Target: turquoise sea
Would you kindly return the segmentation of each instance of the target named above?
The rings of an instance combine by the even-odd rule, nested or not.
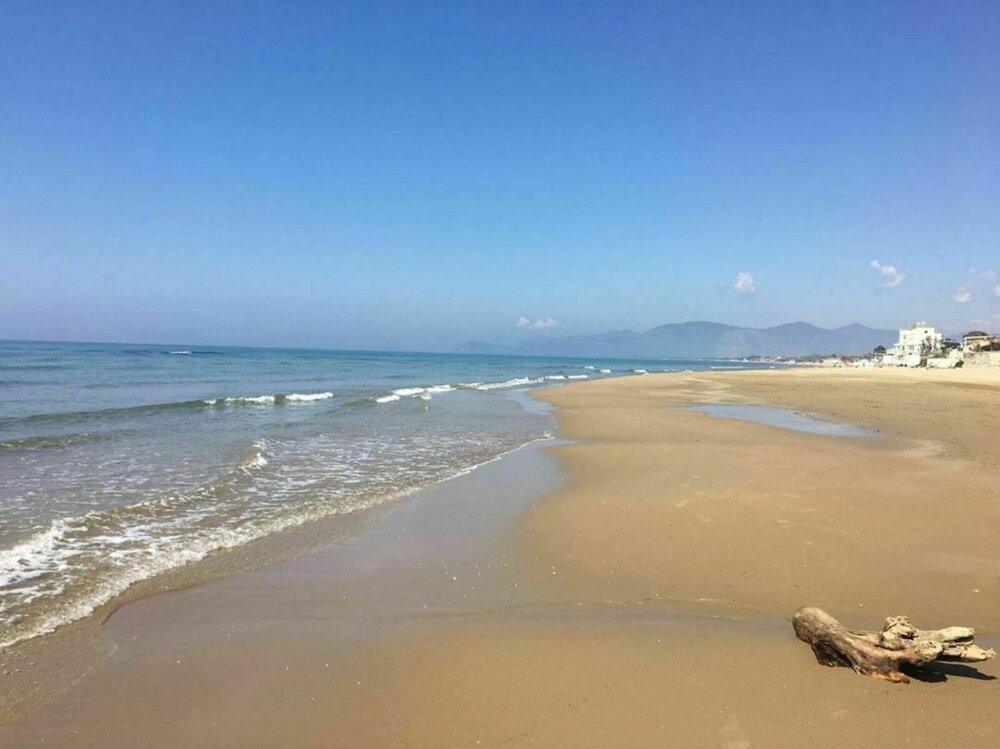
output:
[[[237,348],[173,345],[0,342],[0,648],[82,617],[138,581],[305,522],[369,508],[462,473],[551,432],[551,418],[525,406],[524,390],[571,381],[652,372],[707,369],[721,362],[700,360],[583,360],[470,355]]]

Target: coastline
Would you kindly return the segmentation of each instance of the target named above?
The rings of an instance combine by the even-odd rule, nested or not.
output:
[[[236,674],[238,660],[257,659],[261,652],[291,644],[285,638],[302,623],[306,631],[295,631],[291,642],[308,642],[323,652],[324,662],[333,662],[338,652],[373,634],[371,620],[404,610],[429,623],[463,609],[474,615],[480,606],[504,606],[516,599],[523,603],[516,584],[492,582],[507,588],[500,602],[485,603],[475,589],[486,592],[485,580],[457,585],[450,570],[457,566],[473,567],[465,546],[473,542],[492,545],[495,529],[509,523],[519,507],[553,488],[560,477],[542,450],[553,439],[548,436],[529,442],[397,500],[354,513],[314,521],[139,583],[83,619],[19,644],[4,653],[0,719],[0,747],[39,743],[70,746],[89,745],[76,726],[85,724],[102,733],[91,742],[95,746],[135,746],[137,740],[149,746],[147,704],[140,707],[132,724],[142,735],[129,738],[122,731],[120,704],[135,695],[136,664],[143,664],[143,673],[187,689],[173,680],[174,650],[199,651],[198,662],[208,662],[217,654],[226,654],[222,673]],[[275,605],[287,611],[287,630],[274,641],[270,633]],[[338,623],[332,648],[329,633],[312,631],[309,622],[318,618]],[[517,574],[506,561],[493,577]],[[549,413],[548,405],[534,401],[528,406],[539,413]],[[282,600],[291,578],[297,587],[290,600]],[[448,575],[429,572],[432,566],[447,568]],[[262,604],[251,614],[247,609],[259,598]],[[227,628],[224,642],[217,637],[219,627]],[[107,708],[106,718],[98,719],[94,711]],[[347,596],[352,602],[343,613],[339,610]],[[192,681],[210,678],[201,671]],[[308,588],[307,605],[301,599]]]
[[[296,560],[352,540],[378,528],[385,514],[393,512],[400,503],[423,501],[425,492],[433,493],[436,487],[458,480],[509,455],[552,439],[554,420],[544,435],[480,462],[460,469],[454,474],[423,487],[390,497],[359,509],[320,517],[257,538],[243,545],[217,550],[202,558],[133,583],[80,618],[62,624],[53,630],[39,634],[0,649],[0,726],[16,721],[24,711],[48,700],[97,669],[118,647],[105,625],[122,609],[146,599],[180,592]],[[505,397],[519,404],[527,413],[552,419],[550,405],[517,391],[509,391]]]
[[[998,736],[988,714],[999,693],[995,664],[943,673],[948,682],[894,687],[818,666],[786,623],[799,604],[823,604],[851,626],[873,625],[889,614],[906,613],[920,626],[968,623],[997,642],[1000,557],[996,437],[982,431],[1000,398],[1000,382],[985,376],[809,370],[651,375],[568,385],[534,394],[557,407],[561,444],[521,452],[396,504],[360,535],[298,559],[127,605],[105,625],[114,646],[97,669],[11,727],[17,737],[58,746],[123,746],[143,735],[147,746],[329,746],[330,736],[351,736],[344,746],[576,745],[585,746],[828,746],[902,738],[917,746],[982,746]],[[822,436],[682,411],[676,407],[708,402],[765,403],[821,413],[879,430],[864,440]]]

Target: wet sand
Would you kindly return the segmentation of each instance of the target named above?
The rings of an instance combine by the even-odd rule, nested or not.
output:
[[[649,376],[575,384],[538,394],[557,406],[561,437],[572,441],[542,451],[537,445],[402,502],[361,535],[299,559],[129,604],[106,622],[108,653],[88,675],[0,727],[0,746],[385,747],[519,746],[838,747],[888,743],[919,747],[980,747],[1000,744],[1000,725],[991,712],[1000,695],[997,664],[944,667],[909,685],[890,685],[819,665],[790,631],[790,615],[801,604],[821,605],[852,627],[877,627],[885,615],[907,613],[918,626],[973,625],[986,646],[1000,642],[1000,433],[1000,379],[990,371],[939,372],[801,370]],[[680,410],[701,403],[773,404],[832,417],[873,430],[867,437],[828,436]]]

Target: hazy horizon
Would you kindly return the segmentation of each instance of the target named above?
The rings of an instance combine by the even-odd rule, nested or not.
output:
[[[568,355],[561,354],[543,355],[532,353],[520,353],[516,351],[491,353],[461,350],[464,345],[472,343],[496,344],[496,341],[472,340],[457,342],[453,346],[434,349],[402,348],[394,349],[359,348],[355,349],[340,348],[335,346],[306,346],[239,344],[215,341],[196,341],[110,340],[58,339],[54,338],[22,339],[0,338],[0,343],[57,344],[85,345],[138,346],[173,347],[189,345],[205,349],[214,347],[221,348],[250,348],[285,350],[310,350],[340,352],[422,354],[453,354],[475,356],[504,356],[538,358],[588,358],[588,354]],[[665,323],[661,325],[716,324],[727,325],[731,324],[704,320],[693,320],[674,323]],[[875,330],[895,330],[890,328],[883,329],[854,322],[821,330],[835,330],[858,325]],[[806,321],[798,320],[765,327],[760,330],[786,325],[813,324]],[[556,333],[542,332],[535,335],[556,338],[563,337]],[[586,336],[619,331],[593,331],[579,335]],[[947,335],[962,335],[957,331],[945,331]],[[754,327],[748,326],[730,325],[735,328]],[[638,358],[626,356],[622,359],[633,359]],[[689,358],[681,356],[667,358]]]
[[[956,6],[906,2],[821,8],[778,2],[755,5],[705,2],[589,6],[362,3],[261,6],[8,3],[0,33],[0,144],[0,338],[368,350],[446,351],[472,339],[509,345],[535,335],[581,335],[698,319],[762,328],[802,319],[828,329],[855,322],[891,330],[923,319],[949,332],[1000,327],[1000,158],[994,130],[1000,118],[1000,48],[994,40],[1000,6],[980,1]]]

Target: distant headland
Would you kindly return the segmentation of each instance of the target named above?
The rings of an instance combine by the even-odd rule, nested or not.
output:
[[[644,332],[621,330],[591,335],[565,336],[537,336],[512,346],[504,346],[479,342],[465,343],[456,350],[466,353],[481,353],[565,356],[639,358],[662,357],[705,358],[726,358],[756,356],[779,357],[797,357],[828,353],[853,355],[871,352],[875,346],[891,344],[897,338],[897,331],[872,328],[856,323],[833,329],[825,329],[801,321],[767,328],[742,327],[703,321],[660,325]]]

